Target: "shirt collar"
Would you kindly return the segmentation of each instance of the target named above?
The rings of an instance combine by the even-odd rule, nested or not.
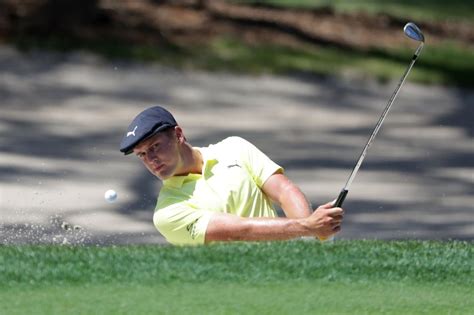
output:
[[[203,177],[207,179],[213,176],[212,169],[218,162],[218,161],[213,153],[209,148],[205,147],[193,147],[198,150],[202,153],[203,163],[202,174],[196,174],[192,173],[187,175],[181,176],[174,176],[170,178],[163,181],[163,185],[174,188],[181,188],[185,182],[195,181]]]

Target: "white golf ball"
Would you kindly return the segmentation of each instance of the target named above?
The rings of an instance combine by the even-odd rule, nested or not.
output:
[[[113,190],[110,189],[105,192],[104,197],[107,202],[112,203],[116,201],[117,197],[117,193]]]

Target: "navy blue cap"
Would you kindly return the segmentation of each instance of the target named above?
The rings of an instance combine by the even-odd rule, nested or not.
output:
[[[171,127],[177,126],[177,123],[172,114],[161,106],[155,106],[146,109],[136,116],[129,126],[127,131],[120,144],[120,151],[126,155],[132,153],[135,146],[141,141],[155,134]]]

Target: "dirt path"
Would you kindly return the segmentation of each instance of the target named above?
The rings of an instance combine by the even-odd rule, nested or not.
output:
[[[164,67],[134,63],[112,63],[90,55],[38,53],[22,54],[7,46],[0,46],[0,93],[1,105],[0,128],[0,243],[95,243],[111,244],[164,242],[151,223],[155,196],[160,186],[133,157],[124,157],[116,150],[122,134],[132,117],[144,108],[153,104],[162,104],[173,110],[192,144],[199,146],[214,142],[231,135],[240,135],[251,141],[284,167],[287,173],[303,190],[314,205],[335,199],[396,83],[391,82],[386,85],[364,81],[340,81],[310,77],[244,76],[178,71]],[[473,92],[451,88],[429,87],[406,84],[354,183],[346,203],[347,218],[341,238],[419,239],[474,239],[474,199]],[[107,205],[102,195],[110,187],[119,193],[119,202]]]
[[[84,40],[114,40],[126,43],[177,45],[192,47],[197,43],[208,42],[217,36],[232,35],[251,43],[272,43],[291,46],[310,43],[327,45],[355,50],[367,50],[373,48],[390,48],[411,45],[409,40],[399,36],[400,30],[409,21],[386,14],[371,15],[363,13],[339,13],[325,7],[312,10],[281,8],[260,5],[256,6],[232,4],[223,0],[178,0],[158,1],[148,0],[138,1],[86,0],[76,3],[72,1],[63,4],[56,1],[26,1],[6,0],[0,4],[0,39],[34,37],[71,37]],[[470,47],[474,46],[474,30],[471,23],[453,20],[437,22],[420,21],[420,25],[431,44],[441,41],[456,41]]]

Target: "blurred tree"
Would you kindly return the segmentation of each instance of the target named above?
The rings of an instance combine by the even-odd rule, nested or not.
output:
[[[53,33],[67,35],[79,35],[84,26],[97,26],[106,24],[111,22],[98,5],[98,0],[83,0],[79,1],[71,0],[48,0],[42,2],[41,5],[32,8],[26,19],[19,18],[16,27],[18,32],[25,34],[29,34],[33,32],[37,35],[47,35]]]

